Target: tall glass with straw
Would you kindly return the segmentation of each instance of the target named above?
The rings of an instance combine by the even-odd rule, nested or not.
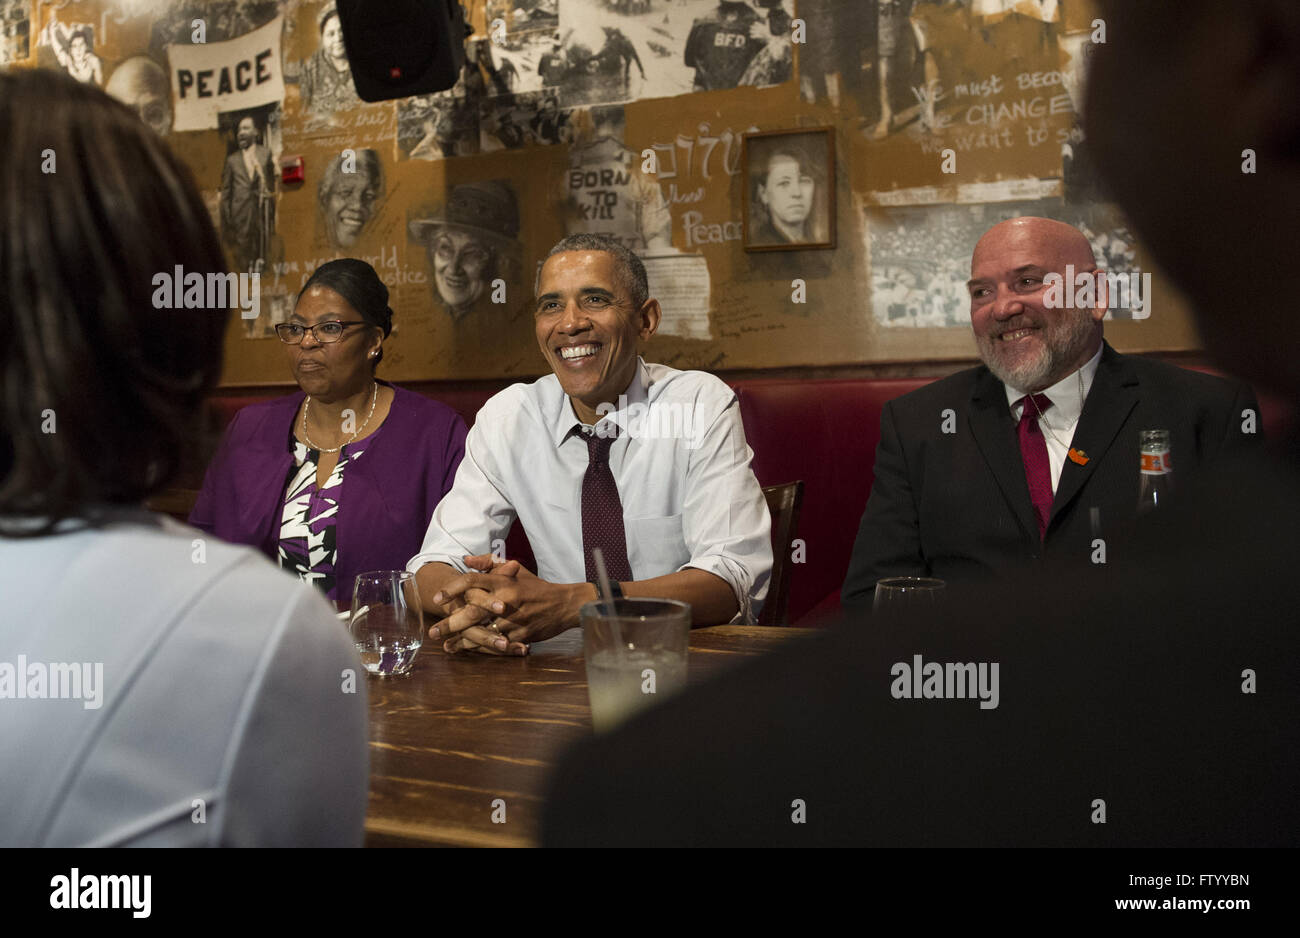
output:
[[[688,604],[673,600],[652,598],[614,598],[601,552],[598,547],[592,551],[600,585],[601,600],[584,605],[579,613],[584,632],[584,652],[593,725],[597,732],[608,731],[637,712],[686,687],[691,608]]]

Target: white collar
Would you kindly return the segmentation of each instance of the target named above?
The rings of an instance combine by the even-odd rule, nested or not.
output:
[[[597,420],[595,426],[607,421],[626,431],[629,424],[629,411],[633,405],[645,405],[648,400],[649,378],[644,360],[638,356],[636,369],[631,382],[617,400],[611,403],[611,409]],[[562,392],[559,397],[559,404],[552,422],[553,439],[557,447],[563,443],[573,428],[575,421],[581,423],[574,410],[570,398]]]
[[[1080,369],[1040,392],[1048,397],[1053,406],[1054,423],[1059,422],[1068,425],[1078,420],[1081,414],[1086,396],[1093,386],[1101,355],[1105,345],[1104,340],[1094,355]],[[1026,392],[1004,384],[1008,405],[1014,410],[1015,405],[1026,396]]]

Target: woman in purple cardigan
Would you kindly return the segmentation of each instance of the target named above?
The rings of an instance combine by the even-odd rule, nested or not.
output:
[[[418,552],[434,508],[451,487],[464,451],[466,424],[450,407],[376,379],[373,374],[383,355],[382,343],[392,330],[387,289],[369,264],[347,257],[321,265],[303,287],[290,320],[277,326],[301,392],[244,408],[236,414],[209,469],[189,522],[225,540],[254,546],[338,603],[350,603],[356,574],[372,570],[400,570]]]

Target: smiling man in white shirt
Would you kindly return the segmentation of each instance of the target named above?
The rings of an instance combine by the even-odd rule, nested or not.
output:
[[[426,609],[439,618],[429,632],[451,653],[527,654],[528,646],[578,625],[580,606],[597,598],[591,548],[601,546],[615,587],[624,595],[670,598],[691,604],[694,626],[755,622],[766,592],[772,564],[769,511],[755,476],[734,391],[713,375],[647,363],[638,356],[638,344],[654,335],[662,314],[657,300],[649,296],[644,266],[634,254],[605,235],[573,235],[553,247],[539,273],[534,323],[538,342],[554,373],[531,384],[515,384],[490,399],[479,412],[453,487],[434,512],[421,552],[410,561]],[[500,562],[490,553],[519,518],[538,561],[536,575],[514,561]]]

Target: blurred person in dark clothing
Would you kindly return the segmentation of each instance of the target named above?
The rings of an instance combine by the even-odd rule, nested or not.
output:
[[[1259,846],[1300,844],[1300,653],[1294,611],[1295,532],[1300,526],[1300,449],[1293,433],[1273,456],[1247,455],[1150,517],[1122,548],[1122,559],[1073,579],[1040,578],[952,593],[943,615],[851,624],[704,686],[633,719],[620,733],[581,745],[554,776],[543,836],[548,844],[620,844]],[[1274,273],[1292,269],[1300,221],[1300,7],[1290,0],[1150,0],[1140,4],[1103,0],[1109,40],[1095,49],[1086,125],[1100,169],[1160,264],[1192,299],[1207,348],[1223,367],[1300,404],[1300,318],[1278,294]],[[999,665],[997,694],[976,700],[947,679],[950,663]],[[943,664],[942,700],[903,677],[917,664]],[[1246,148],[1254,152],[1256,172],[1243,172]],[[1215,114],[1215,131],[1206,133],[1200,114]]]

